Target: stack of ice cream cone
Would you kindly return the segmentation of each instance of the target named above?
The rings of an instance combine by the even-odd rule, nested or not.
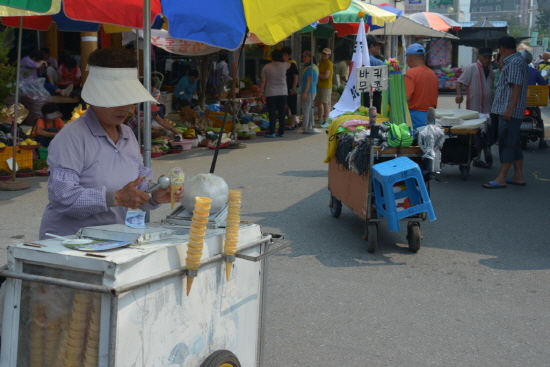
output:
[[[29,304],[30,312],[30,321],[31,321],[29,333],[29,360],[30,358],[29,367],[43,367],[43,357],[45,345],[44,336],[45,336],[44,321],[44,311],[38,300],[36,298],[31,300]]]
[[[226,257],[230,255],[232,261],[226,261],[226,280],[229,280],[231,273],[235,255],[237,250],[240,216],[242,198],[242,194],[241,190],[229,190],[228,211],[226,222],[226,233],[224,247],[224,253]]]
[[[60,331],[61,323],[63,317],[59,317],[47,321],[45,333],[44,344],[44,367],[53,367],[53,365],[58,347],[60,335]]]
[[[77,367],[81,366],[82,359],[86,340],[86,331],[88,323],[90,301],[91,301],[92,296],[90,292],[76,291],[74,297],[71,318],[68,326],[67,333],[64,355],[62,361],[62,367]]]
[[[205,234],[209,216],[210,215],[211,199],[204,197],[196,197],[196,202],[193,213],[186,260],[186,266],[188,270],[198,270],[201,260]],[[194,278],[195,277],[188,274],[187,277],[187,295],[189,295]]]
[[[176,202],[175,193],[181,186],[184,182],[185,175],[180,167],[176,167],[174,168],[173,168],[169,177],[171,181],[170,187],[171,191],[171,209],[174,209]]]
[[[89,321],[87,337],[85,350],[84,355],[83,367],[98,367],[99,343],[100,317],[101,305],[101,296],[97,293],[93,295],[91,307],[91,313]]]

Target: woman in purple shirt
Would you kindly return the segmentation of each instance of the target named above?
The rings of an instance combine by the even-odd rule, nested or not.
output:
[[[155,190],[151,196],[145,192],[154,172],[143,165],[140,149],[134,135],[129,127],[122,124],[133,104],[143,102],[156,102],[137,79],[137,61],[124,50],[102,49],[93,52],[89,57],[89,75],[83,88],[82,97],[90,106],[84,115],[61,130],[52,141],[49,147],[48,163],[50,175],[48,183],[48,193],[50,201],[43,214],[40,232],[40,239],[46,239],[45,232],[61,235],[72,235],[84,227],[111,224],[123,224],[128,208],[147,210],[156,209],[162,203],[171,203],[170,188]],[[183,197],[183,186],[175,194],[178,201]]]

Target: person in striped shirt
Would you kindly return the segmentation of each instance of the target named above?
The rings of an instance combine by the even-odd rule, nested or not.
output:
[[[523,156],[520,139],[520,129],[526,105],[528,78],[528,66],[524,59],[516,50],[516,42],[514,37],[501,37],[498,42],[499,52],[503,60],[503,65],[493,103],[491,112],[499,116],[499,153],[501,165],[499,173],[494,180],[483,184],[484,189],[497,189],[506,188],[507,184],[521,186],[526,185],[523,175]],[[513,164],[514,172],[511,178],[506,177]]]

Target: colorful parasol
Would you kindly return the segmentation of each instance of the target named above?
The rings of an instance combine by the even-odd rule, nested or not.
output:
[[[41,31],[47,31],[53,22],[55,22],[59,31],[97,32],[99,29],[99,23],[95,23],[72,20],[66,16],[61,5],[60,11],[54,14],[48,15],[42,15],[22,16],[22,28]],[[20,24],[20,16],[4,16],[0,19],[3,25],[17,28]],[[0,13],[2,8],[6,9],[6,7],[0,7]]]
[[[357,34],[358,29],[361,18],[358,14],[362,11],[365,15],[365,32],[372,26],[377,26],[376,28],[382,27],[386,23],[395,21],[397,17],[395,13],[388,11],[377,6],[366,3],[360,0],[353,0],[347,9],[339,11],[318,21],[316,25],[309,25],[299,31],[300,35],[314,30],[314,36],[319,37],[330,37],[335,32],[341,37],[348,35]]]
[[[53,15],[61,15],[60,19],[68,18],[74,20],[95,23],[101,23],[117,25],[133,28],[142,29],[144,24],[143,15],[143,0],[119,0],[115,1],[107,0],[81,1],[75,0],[70,1],[64,0],[0,0],[0,16],[24,16],[37,15],[41,14],[46,16]],[[156,16],[161,13],[161,0],[151,0],[151,19],[154,20]],[[28,24],[23,28],[37,29]],[[38,18],[41,23],[45,25],[46,20]],[[48,21],[51,24],[53,18]],[[2,21],[4,24],[4,17]]]
[[[263,1],[251,0],[220,0],[186,1],[184,6],[180,0],[162,0],[163,12],[168,19],[170,36],[176,38],[201,42],[206,44],[231,50],[237,49],[243,41],[246,31],[254,33],[263,44],[273,45],[305,26],[323,17],[348,7],[351,0],[302,0],[298,2],[294,0]]]
[[[388,4],[384,3],[385,4],[377,4],[376,6],[388,12],[395,14],[397,19],[399,18],[403,15],[403,11],[396,8]],[[382,28],[384,28],[385,24],[381,26],[377,25],[371,25],[370,30],[371,31]]]
[[[410,15],[409,17],[417,22],[439,31],[446,32],[450,30],[460,30],[461,28],[460,24],[457,23],[451,19],[441,14],[429,12],[420,12]]]

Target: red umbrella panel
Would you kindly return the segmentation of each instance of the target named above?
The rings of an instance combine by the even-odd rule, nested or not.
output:
[[[407,16],[410,18],[420,23],[429,27],[443,32],[447,32],[450,30],[460,30],[461,28],[460,24],[447,17],[443,15],[438,13],[428,12],[421,12]]]
[[[320,24],[331,24],[334,30],[338,35],[338,37],[343,37],[349,35],[354,35],[358,33],[359,23],[340,23],[334,22],[331,16],[322,18],[317,22]],[[365,23],[364,26],[367,34],[369,29],[369,24]]]
[[[138,29],[143,29],[143,0],[96,0],[92,1],[82,0],[63,0],[61,10],[58,14],[50,15],[27,16],[23,17],[23,28],[38,30],[48,30],[53,20],[59,25],[63,22],[71,23],[71,21],[78,21],[82,22],[110,24],[128,27]],[[151,0],[151,20],[153,21],[157,15],[161,14],[161,4],[160,0]],[[19,27],[19,17],[2,17],[2,23],[8,26]],[[64,30],[82,30],[82,23],[75,29],[75,24],[71,24],[69,29]],[[59,27],[61,31],[63,27]]]

